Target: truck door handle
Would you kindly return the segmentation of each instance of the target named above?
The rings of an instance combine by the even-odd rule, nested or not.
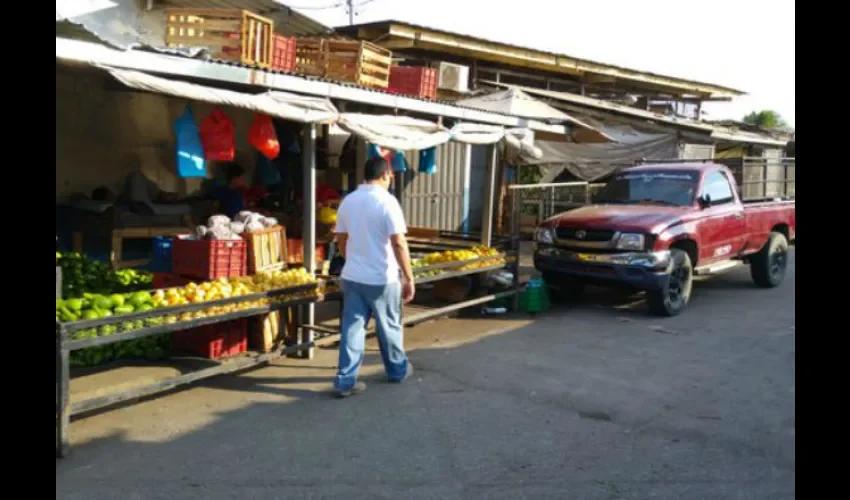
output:
[[[744,214],[742,213],[735,213],[734,216],[736,220],[740,220],[744,219]]]

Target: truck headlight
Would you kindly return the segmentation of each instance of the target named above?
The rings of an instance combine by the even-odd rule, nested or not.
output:
[[[554,235],[552,230],[548,228],[538,228],[535,233],[535,241],[539,243],[548,244],[554,244]]]
[[[643,234],[629,233],[622,233],[619,238],[616,245],[616,248],[622,250],[628,250],[637,251],[644,250],[645,246],[645,238]]]

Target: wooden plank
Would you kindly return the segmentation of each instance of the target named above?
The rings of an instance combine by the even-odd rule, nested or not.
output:
[[[238,20],[212,20],[202,19],[198,21],[192,21],[183,19],[177,20],[169,20],[168,25],[169,30],[181,30],[181,29],[212,32],[221,31],[229,33],[239,33],[242,23]]]
[[[202,37],[190,37],[175,36],[167,38],[167,43],[170,47],[181,46],[206,46],[229,47],[239,47],[240,43],[239,40],[208,36]]]

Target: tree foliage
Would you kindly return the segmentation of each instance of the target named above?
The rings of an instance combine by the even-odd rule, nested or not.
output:
[[[744,123],[769,129],[782,128],[787,127],[787,124],[778,112],[767,109],[769,110],[754,111],[746,115],[743,119]]]

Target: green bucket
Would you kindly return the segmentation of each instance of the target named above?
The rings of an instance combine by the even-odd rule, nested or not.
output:
[[[542,279],[532,279],[521,294],[519,302],[520,310],[528,314],[534,314],[547,311],[551,304],[545,283]]]

